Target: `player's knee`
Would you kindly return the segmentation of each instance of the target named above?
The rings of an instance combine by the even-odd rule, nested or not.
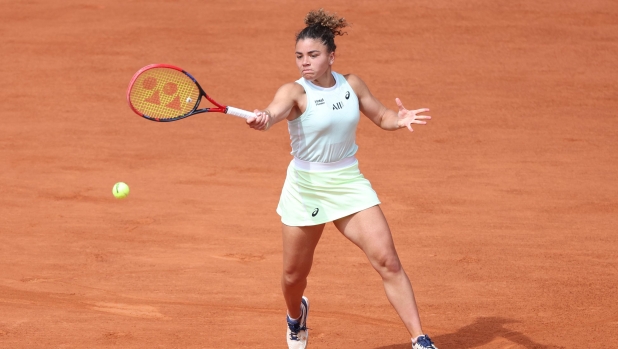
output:
[[[282,282],[284,286],[288,287],[297,285],[302,283],[306,281],[307,274],[303,273],[299,273],[301,272],[291,270],[289,271],[284,270],[282,277]]]
[[[388,277],[389,275],[396,274],[400,273],[402,271],[402,267],[399,259],[397,255],[393,253],[390,253],[379,256],[376,260],[375,266],[378,272],[384,277]]]

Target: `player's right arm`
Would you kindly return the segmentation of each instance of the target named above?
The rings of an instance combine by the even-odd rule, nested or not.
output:
[[[296,83],[292,82],[282,85],[275,94],[273,100],[265,109],[261,110],[256,109],[254,112],[257,117],[247,119],[247,124],[252,128],[259,130],[265,130],[277,123],[287,118],[291,120],[299,116],[300,116],[303,102],[302,102],[305,92],[302,86]]]

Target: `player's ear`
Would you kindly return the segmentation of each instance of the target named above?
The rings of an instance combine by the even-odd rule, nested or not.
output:
[[[334,62],[335,57],[335,53],[334,51],[330,53],[329,58],[329,63],[331,66]]]

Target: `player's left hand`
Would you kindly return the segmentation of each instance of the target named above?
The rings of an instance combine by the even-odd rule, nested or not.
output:
[[[397,125],[399,129],[400,128],[407,127],[411,133],[413,131],[412,124],[426,124],[427,122],[423,120],[430,120],[432,116],[424,115],[417,115],[423,113],[429,111],[429,109],[425,108],[414,110],[407,110],[403,105],[400,99],[396,97],[396,103],[399,108]]]
[[[269,112],[264,110],[264,111],[256,109],[254,111],[255,117],[251,117],[246,120],[246,123],[252,128],[257,130],[264,131],[268,129],[270,125],[270,121],[271,117]]]

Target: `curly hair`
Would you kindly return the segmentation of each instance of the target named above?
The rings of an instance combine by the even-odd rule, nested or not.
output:
[[[312,11],[307,14],[305,18],[306,27],[296,35],[296,42],[302,39],[311,39],[320,40],[327,48],[328,52],[333,52],[337,49],[334,40],[335,36],[347,34],[341,30],[349,25],[344,17],[339,17],[335,14],[326,13],[322,7],[321,9]]]

